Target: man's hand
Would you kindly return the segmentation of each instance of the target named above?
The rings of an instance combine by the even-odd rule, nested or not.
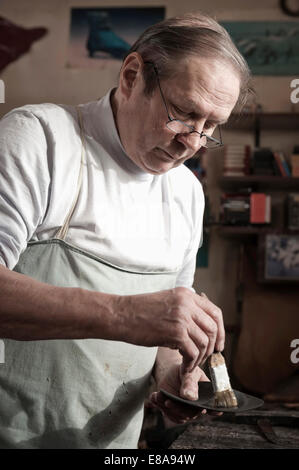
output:
[[[182,365],[176,364],[169,368],[168,372],[158,385],[158,387],[167,391],[175,395],[188,400],[198,400],[198,382],[202,381],[205,382],[210,381],[203,371],[203,370],[197,367],[190,373],[182,374]],[[199,418],[207,412],[205,409],[196,407],[191,405],[187,405],[172,400],[167,397],[161,392],[153,392],[150,399],[152,405],[160,409],[165,417],[177,424],[183,424]],[[217,415],[221,415],[222,413],[211,411],[210,414]]]
[[[224,349],[225,334],[221,310],[206,297],[197,294],[184,287],[178,287],[173,289],[154,293],[119,297],[116,313],[119,319],[118,324],[120,340],[144,346],[162,346],[179,350],[183,358],[183,372],[190,372],[199,364],[203,363],[215,350],[220,351]]]

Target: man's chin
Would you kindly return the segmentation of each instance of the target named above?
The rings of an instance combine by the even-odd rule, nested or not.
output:
[[[143,160],[142,165],[145,171],[146,171],[152,174],[162,174],[168,171],[174,167],[175,165],[176,167],[176,161],[172,159],[168,159],[166,160],[164,155],[163,154],[163,153],[157,155],[155,151],[152,158]]]
[[[160,162],[160,164],[158,165],[152,166],[154,167],[145,164],[143,165],[145,170],[146,171],[154,175],[159,175],[165,173],[173,168],[173,163],[169,162]]]

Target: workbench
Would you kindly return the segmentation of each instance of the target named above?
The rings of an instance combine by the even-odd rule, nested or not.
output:
[[[238,414],[225,413],[220,417],[205,416],[192,424],[190,423],[172,443],[169,448],[172,449],[299,449],[299,411],[280,408],[270,409],[264,407],[260,409]]]

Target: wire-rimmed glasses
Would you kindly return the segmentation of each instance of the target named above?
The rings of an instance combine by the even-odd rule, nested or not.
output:
[[[193,126],[188,124],[181,120],[171,117],[169,112],[165,98],[163,94],[159,78],[158,70],[154,63],[146,61],[144,64],[149,64],[153,66],[157,79],[157,81],[161,96],[167,113],[168,119],[166,123],[166,127],[171,131],[176,134],[189,134],[196,137],[199,135],[201,140],[201,146],[209,149],[218,148],[223,146],[220,124],[217,127],[219,135],[219,139],[217,139],[204,133],[203,131],[199,132]]]

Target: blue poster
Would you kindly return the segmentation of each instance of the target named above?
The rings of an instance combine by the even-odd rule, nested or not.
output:
[[[246,60],[251,70],[254,75],[299,75],[299,21],[247,21],[235,21],[233,22],[221,22],[222,26],[228,31],[237,47]]]
[[[102,68],[114,62],[122,60],[133,44],[143,32],[146,29],[153,24],[163,20],[165,16],[165,7],[106,7],[102,8],[71,8],[70,34],[69,47],[67,66],[74,67]]]

